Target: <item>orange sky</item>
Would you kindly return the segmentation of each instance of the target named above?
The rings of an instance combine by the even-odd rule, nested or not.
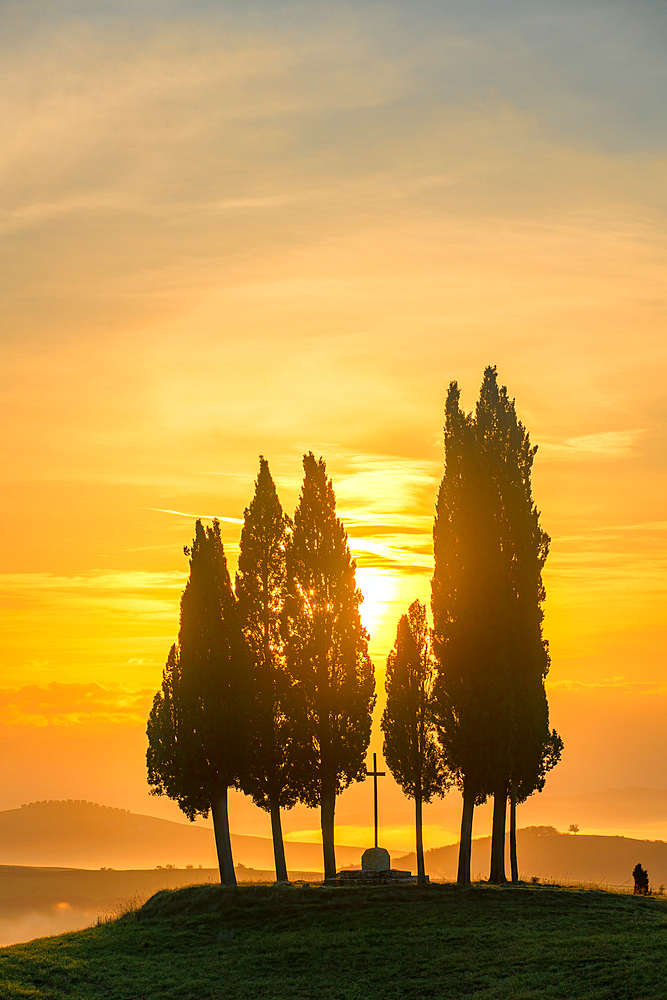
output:
[[[442,406],[449,379],[459,379],[465,405],[473,407],[484,366],[495,363],[538,447],[533,489],[553,543],[546,573],[552,719],[567,747],[548,789],[561,795],[626,785],[665,787],[666,639],[665,383],[664,14],[654,3],[493,2],[396,4],[261,4],[64,2],[6,5],[2,17],[2,334],[2,503],[0,739],[11,776],[0,784],[0,809],[38,798],[78,797],[179,818],[174,804],[148,798],[143,781],[143,727],[176,628],[194,516],[221,515],[229,562],[236,558],[240,519],[252,493],[259,452],[267,456],[286,510],[295,509],[304,449],[325,455],[357,562],[379,683],[397,619],[411,600],[429,593],[432,510],[442,467]],[[344,797],[338,810],[345,833],[363,843],[368,785]],[[410,847],[410,809],[387,791],[387,846]],[[451,838],[452,822],[438,805],[431,807],[428,847]],[[237,832],[269,832],[265,817],[239,801]],[[285,828],[302,833],[318,827],[314,813],[296,809]]]

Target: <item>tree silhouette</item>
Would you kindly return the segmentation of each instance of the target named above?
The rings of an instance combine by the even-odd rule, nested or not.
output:
[[[560,761],[563,748],[563,742],[554,728],[550,733],[542,748],[542,752],[537,772],[529,777],[524,771],[524,779],[520,782],[512,779],[510,785],[510,855],[511,879],[513,884],[517,884],[519,880],[517,849],[517,805],[523,802],[536,791],[541,791],[545,784],[547,772],[553,768]]]
[[[544,682],[550,663],[547,645],[542,636],[544,589],[541,573],[548,554],[550,538],[539,525],[539,513],[532,498],[531,473],[536,447],[531,446],[528,433],[517,417],[514,400],[509,399],[506,387],[498,387],[496,367],[486,367],[476,411],[477,437],[496,507],[504,586],[498,588],[498,598],[507,602],[504,612],[506,656],[503,660],[508,675],[502,678],[505,710],[498,718],[497,739],[504,752],[498,759],[507,773],[497,770],[493,784],[494,810],[490,877],[492,882],[504,882],[506,809],[508,794],[512,800],[512,840],[515,846],[516,801],[523,801],[534,791],[544,786],[546,770],[559,761],[562,744],[557,734],[549,732],[549,714]],[[514,849],[513,878],[519,880]]]
[[[358,610],[362,596],[355,583],[355,564],[351,558],[345,531],[335,512],[335,495],[323,459],[316,460],[312,452],[303,458],[304,480],[294,520],[294,529],[287,552],[288,598],[286,603],[285,630],[288,670],[293,681],[301,767],[300,799],[310,806],[320,806],[325,877],[335,877],[334,826],[335,797],[353,781],[365,779],[365,756],[370,740],[372,710],[375,702],[373,667],[367,652],[368,635],[361,622]]]
[[[286,595],[286,552],[291,521],[283,512],[266,459],[261,457],[253,500],[245,511],[235,589],[241,624],[253,660],[254,684],[252,739],[249,769],[242,782],[243,790],[251,795],[255,804],[270,813],[277,881],[287,881],[287,872],[279,809],[292,807],[297,800],[299,788],[295,773],[293,730],[294,724],[289,705],[290,684],[286,669],[281,625]]]
[[[632,874],[634,879],[634,894],[649,895],[649,879],[648,872],[638,863],[633,870]]]
[[[454,773],[463,796],[463,805],[457,882],[466,885],[470,880],[473,809],[492,792],[496,766],[498,714],[504,710],[504,687],[498,680],[504,648],[503,601],[499,601],[499,587],[502,580],[502,565],[493,494],[477,440],[475,420],[460,409],[458,385],[450,383],[445,407],[445,469],[438,496],[434,529],[434,573],[432,582],[433,642],[438,664],[435,697],[439,737],[447,764]]]
[[[238,784],[248,767],[252,675],[249,653],[240,625],[217,521],[208,529],[197,520],[192,550],[185,550],[190,557],[190,575],[182,597],[178,646],[172,647],[163,676],[162,688],[155,696],[148,723],[148,779],[153,794],[165,794],[174,799],[190,820],[212,813],[221,880],[225,885],[236,885],[231,848],[227,804],[228,788]]]
[[[458,880],[468,882],[473,808],[489,794],[495,795],[490,878],[494,882],[505,882],[504,851],[507,800],[512,787],[514,804],[544,784],[545,765],[553,766],[557,735],[550,732],[544,681],[549,665],[548,650],[541,633],[544,592],[541,575],[549,544],[532,499],[530,473],[535,452],[505,388],[498,389],[496,369],[488,367],[485,374],[474,416],[461,412],[457,383],[450,383],[446,406],[445,443],[445,470],[439,494],[434,529],[435,564],[432,591],[435,651],[440,665],[436,690],[442,742],[451,766],[457,770],[464,797]]]
[[[416,827],[416,848],[418,880],[421,884],[425,881],[422,823],[422,803],[431,801],[434,795],[442,796],[448,786],[448,775],[444,765],[433,716],[432,696],[436,673],[436,663],[431,651],[430,634],[424,605],[415,600],[410,606],[407,614],[400,617],[394,647],[388,656],[385,684],[387,700],[380,724],[384,735],[383,756],[394,778],[408,796],[415,800]]]

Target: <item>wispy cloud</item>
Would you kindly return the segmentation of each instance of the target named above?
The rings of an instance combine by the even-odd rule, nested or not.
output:
[[[546,441],[541,442],[539,446],[540,453],[550,460],[573,461],[608,460],[627,458],[637,454],[637,446],[644,430],[628,430],[626,431],[612,431],[570,438],[561,443]]]
[[[78,726],[97,727],[101,725],[130,726],[144,725],[154,692],[150,690],[130,690],[115,684],[104,686],[97,684],[77,684],[52,682],[46,685],[31,684],[18,688],[0,689],[0,724],[5,726],[48,727]]]
[[[187,574],[176,571],[161,572],[137,571],[93,572],[71,576],[40,573],[0,574],[0,593],[38,591],[59,591],[68,592],[75,591],[100,591],[117,592],[127,594],[165,589],[182,589]]]
[[[167,509],[152,507],[147,507],[143,509],[158,511],[157,512],[172,514],[192,519],[216,520],[233,524],[244,524],[243,519],[225,516],[217,514],[189,513],[176,510]]]
[[[433,564],[432,543],[429,535],[425,535],[421,542],[415,543],[412,536],[401,536],[397,534],[390,537],[394,545],[387,544],[384,537],[373,539],[368,538],[360,539],[349,536],[350,550],[359,566],[373,566],[385,568],[393,568],[406,573],[431,573]]]
[[[667,695],[667,683],[659,682],[633,681],[625,677],[615,677],[597,682],[588,682],[566,679],[547,682],[549,691],[571,693],[607,693],[614,692],[626,694],[630,696],[653,695]]]

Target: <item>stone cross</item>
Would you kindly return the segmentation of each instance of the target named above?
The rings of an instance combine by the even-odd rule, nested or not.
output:
[[[378,849],[378,805],[377,782],[377,778],[381,776],[385,776],[385,772],[381,772],[377,771],[376,753],[373,753],[373,771],[366,770],[366,774],[373,777],[374,789],[374,822],[375,844],[375,848]]]

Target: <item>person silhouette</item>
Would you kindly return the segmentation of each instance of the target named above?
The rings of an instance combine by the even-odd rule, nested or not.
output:
[[[649,894],[649,880],[647,871],[638,863],[635,867],[632,874],[633,874],[635,884],[634,887],[634,894],[647,895]]]

